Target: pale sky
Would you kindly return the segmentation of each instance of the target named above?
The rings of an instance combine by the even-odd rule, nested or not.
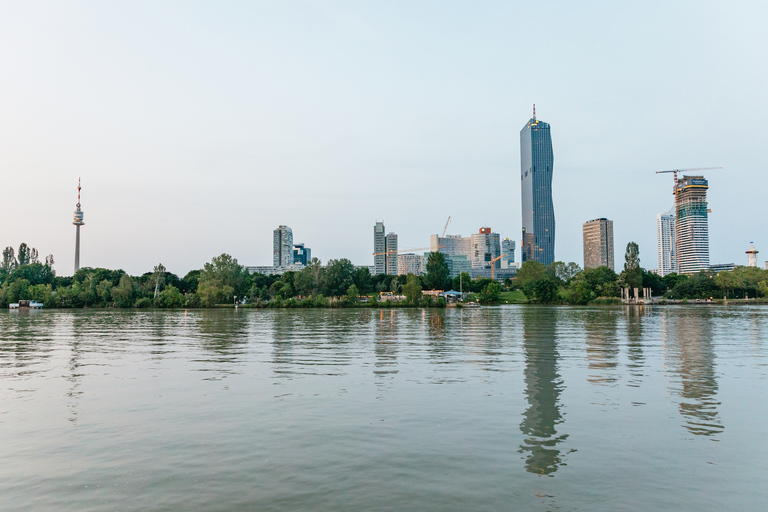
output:
[[[43,255],[54,254],[58,275],[72,275],[75,229],[72,223],[78,175],[83,179],[81,266],[120,268],[135,276],[161,262],[180,277],[225,251],[247,266],[272,264],[272,230],[283,223],[322,260],[347,257],[357,264],[372,265],[373,227],[377,219],[399,235],[400,248],[424,247],[452,216],[447,233],[468,236],[484,225],[519,243],[521,230],[519,133],[536,102],[538,118],[551,124],[555,162],[553,191],[556,220],[556,260],[582,262],[582,222],[602,216],[614,220],[617,271],[629,240],[639,243],[642,266],[656,268],[656,215],[672,207],[672,177],[653,172],[670,168],[724,166],[708,173],[711,263],[745,263],[748,243],[756,243],[760,267],[768,257],[765,148],[768,137],[768,4],[764,2],[509,2],[361,2],[302,1],[248,2],[68,2],[0,1],[0,203],[4,211],[0,246],[29,243]]]

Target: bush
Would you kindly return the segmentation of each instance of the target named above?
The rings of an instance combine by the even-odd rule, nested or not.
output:
[[[135,309],[136,308],[147,308],[152,306],[152,301],[150,298],[146,297],[142,297],[137,300],[134,304]]]

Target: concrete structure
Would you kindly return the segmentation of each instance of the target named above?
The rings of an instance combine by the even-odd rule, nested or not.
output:
[[[300,243],[301,244],[293,244],[293,259],[294,263],[303,265],[304,266],[308,265],[312,258],[311,255],[311,248],[306,248],[304,244]]]
[[[450,235],[443,237],[433,234],[430,238],[430,250],[433,252],[439,252],[447,256],[465,256],[469,259],[471,259],[471,238],[458,235]]]
[[[680,274],[688,274],[709,269],[708,212],[706,198],[706,192],[708,188],[708,181],[702,176],[684,176],[676,182],[677,197],[678,241],[678,266]]]
[[[501,252],[503,255],[500,261],[500,268],[505,269],[514,267],[515,257],[515,241],[506,238],[501,241]]]
[[[397,256],[398,246],[398,237],[396,233],[391,232],[386,235],[386,273],[389,275],[397,275],[397,264],[398,260]]]
[[[583,247],[584,269],[594,268],[606,266],[614,271],[614,252],[613,221],[605,218],[599,218],[583,223]]]
[[[76,227],[76,241],[75,250],[74,271],[76,274],[80,267],[80,227],[85,224],[83,223],[84,216],[84,212],[81,211],[80,195],[81,189],[80,180],[79,178],[77,187],[78,193],[78,201],[76,205],[76,210],[74,213],[74,219],[73,223]]]
[[[552,198],[553,152],[549,124],[536,120],[535,105],[533,116],[521,130],[520,135],[522,214],[522,231],[521,262],[536,261],[549,265],[555,261],[555,218]]]
[[[387,249],[386,244],[386,234],[384,223],[377,221],[374,227],[374,270],[373,275],[387,274],[386,258],[386,254]]]
[[[656,273],[662,277],[672,273],[678,273],[677,252],[677,238],[675,208],[674,207],[665,213],[661,213],[657,214],[657,236],[658,258],[658,268]]]
[[[478,233],[471,235],[471,260],[473,269],[491,268],[491,261],[499,257],[501,253],[500,237],[498,233],[492,233],[491,227],[481,227]],[[497,269],[501,267],[499,260],[497,260],[492,264]]]
[[[281,225],[273,231],[273,267],[290,267],[293,263],[293,239],[292,230],[287,226]]]
[[[733,271],[736,267],[736,263],[723,263],[721,264],[717,264],[713,265],[708,268],[709,272],[713,274],[716,274],[722,271]]]
[[[746,252],[748,256],[748,266],[751,267],[757,267],[757,256],[758,252],[753,244],[751,244]]]
[[[407,274],[422,275],[422,256],[412,253],[405,254],[397,254],[397,275],[403,275]]]

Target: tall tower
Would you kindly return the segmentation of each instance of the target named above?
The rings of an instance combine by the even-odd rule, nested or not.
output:
[[[748,256],[748,266],[751,267],[757,267],[757,255],[759,251],[756,250],[755,246],[751,243],[746,253]]]
[[[676,182],[677,196],[677,211],[679,240],[678,255],[678,263],[679,273],[684,274],[695,273],[701,270],[707,270],[709,266],[708,213],[706,197],[709,182],[702,176],[684,176]]]
[[[398,275],[397,265],[398,255],[398,237],[396,233],[390,232],[386,237],[385,241],[386,247],[386,274],[391,275]]]
[[[606,266],[614,271],[614,252],[613,229],[613,221],[605,218],[599,218],[587,222],[583,224],[583,247],[584,269],[595,268]]]
[[[273,231],[273,267],[287,267],[293,264],[293,237],[291,228],[285,225],[281,225]]]
[[[534,104],[533,116],[522,129],[520,133],[522,212],[522,240],[521,261],[537,261],[547,265],[554,263],[555,231],[555,219],[552,196],[553,152],[549,124],[536,120]]]
[[[80,268],[80,227],[85,224],[83,223],[84,214],[81,210],[80,196],[81,186],[79,177],[78,182],[78,201],[76,205],[76,210],[74,213],[74,219],[73,223],[76,227],[76,242],[75,251],[74,272],[76,273]]]
[[[677,253],[677,233],[675,212],[674,207],[667,212],[657,214],[657,232],[658,254],[658,274],[663,277],[669,274],[678,272]]]
[[[386,250],[387,252],[386,241],[385,226],[383,222],[379,222],[377,221],[374,227],[374,275],[387,274],[387,267],[386,263],[387,259]]]

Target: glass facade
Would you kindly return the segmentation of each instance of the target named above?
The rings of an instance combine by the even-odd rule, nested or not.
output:
[[[536,261],[548,265],[555,261],[554,251],[555,247],[555,218],[552,197],[553,154],[549,124],[537,120],[533,117],[523,128],[520,133],[522,212],[522,236],[521,261]]]
[[[708,182],[701,176],[685,176],[676,183],[677,199],[677,211],[679,246],[678,251],[678,265],[680,273],[687,274],[709,269],[708,211],[706,197]]]

